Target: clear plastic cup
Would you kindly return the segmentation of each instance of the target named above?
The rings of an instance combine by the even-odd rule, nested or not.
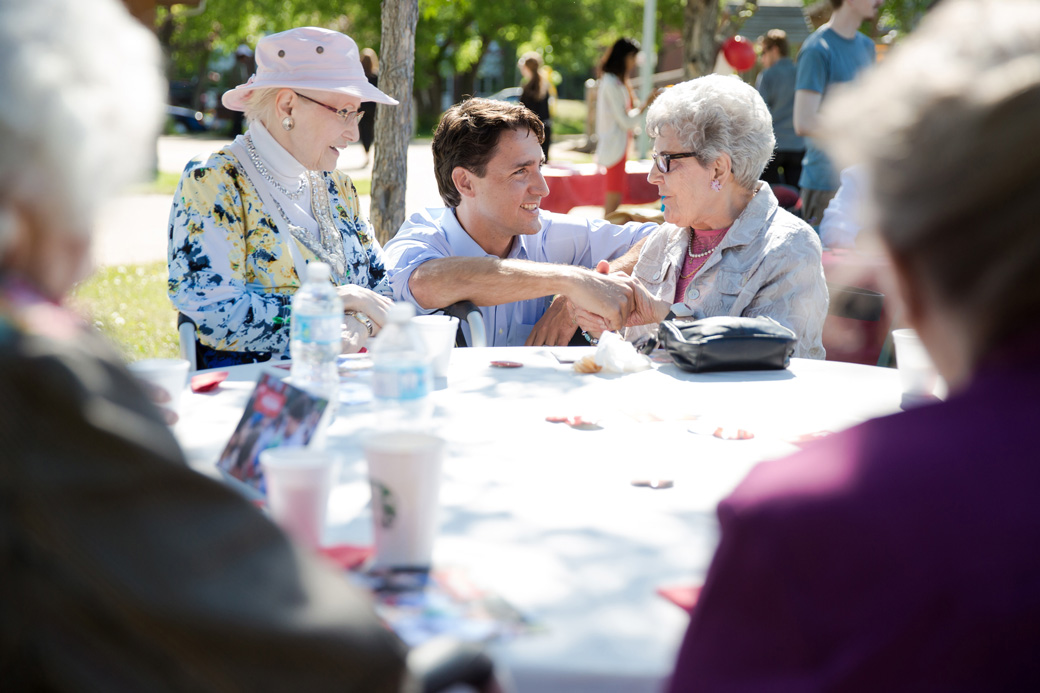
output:
[[[187,377],[190,366],[189,361],[182,359],[147,359],[128,364],[128,368],[136,377],[152,384],[166,391],[170,397],[170,401],[164,405],[176,413],[179,413],[180,401],[187,382]]]
[[[270,515],[275,522],[299,544],[312,548],[320,547],[325,524],[327,506],[337,460],[330,452],[304,447],[275,447],[262,451],[259,457],[260,464],[263,470]]]
[[[451,353],[455,343],[459,322],[458,318],[445,315],[423,315],[412,318],[412,322],[416,327],[424,342],[431,361],[434,378],[447,378]]]

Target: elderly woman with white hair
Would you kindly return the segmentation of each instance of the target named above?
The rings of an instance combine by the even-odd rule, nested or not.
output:
[[[93,221],[104,200],[146,169],[161,121],[165,91],[158,40],[115,0],[0,0],[0,140],[0,504],[3,588],[0,592],[0,688],[11,691],[158,690],[357,690],[399,693],[406,678],[405,646],[377,619],[367,596],[344,581],[341,573],[291,544],[285,535],[236,491],[191,469],[161,415],[109,345],[61,302],[74,283],[86,275]]]
[[[169,295],[175,307],[197,325],[197,353],[200,369],[265,360],[288,351],[292,296],[305,276],[304,265],[315,260],[328,264],[345,308],[344,351],[356,351],[383,325],[391,300],[380,247],[367,221],[360,215],[358,195],[349,177],[335,170],[340,150],[359,139],[360,105],[367,100],[394,106],[398,102],[368,83],[355,41],[339,32],[306,26],[261,38],[256,49],[257,71],[247,82],[225,93],[221,99],[228,109],[246,112],[248,131],[204,161],[192,160],[184,172],[171,209],[169,236]]]
[[[718,316],[768,317],[793,330],[798,338],[794,356],[823,359],[822,326],[827,314],[828,295],[821,262],[821,245],[816,233],[805,223],[780,207],[769,186],[758,179],[773,151],[775,141],[768,109],[756,90],[735,77],[709,75],[671,87],[658,97],[648,111],[647,130],[655,140],[654,163],[647,180],[659,187],[666,221],[643,244],[632,273],[646,289],[629,319],[625,338],[635,342],[668,316],[699,318]],[[592,315],[575,311],[581,325],[590,329],[606,328]]]

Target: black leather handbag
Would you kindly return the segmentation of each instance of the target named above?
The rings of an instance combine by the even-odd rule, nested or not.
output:
[[[754,318],[719,316],[692,321],[666,320],[659,324],[658,341],[680,368],[687,371],[697,372],[786,369],[797,339],[793,331],[768,318],[762,317]]]

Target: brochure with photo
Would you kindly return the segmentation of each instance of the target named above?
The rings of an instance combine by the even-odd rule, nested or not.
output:
[[[241,419],[216,465],[226,475],[243,483],[260,494],[266,494],[262,470],[259,464],[259,454],[266,449],[279,446],[304,447],[311,443],[320,428],[329,400],[312,395],[269,373],[263,373],[250,397]]]

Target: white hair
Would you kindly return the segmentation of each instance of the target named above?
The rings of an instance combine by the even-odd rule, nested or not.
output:
[[[247,121],[252,122],[256,120],[263,121],[265,117],[273,116],[276,112],[276,97],[282,88],[278,87],[271,87],[252,90],[245,99],[244,106],[244,113]],[[269,121],[268,125],[275,127],[275,123]]]
[[[706,167],[724,153],[730,155],[735,182],[751,191],[771,156],[775,145],[771,116],[766,105],[756,89],[734,76],[708,75],[667,88],[649,108],[647,116],[647,131],[654,139],[663,133],[675,134],[686,150],[697,152],[699,162]]]
[[[118,0],[0,0],[0,45],[5,53],[0,63],[0,259],[5,253],[19,212],[58,232],[88,234],[102,201],[142,174],[154,156],[155,138],[160,125],[165,94],[158,43],[151,32],[131,17]]]

